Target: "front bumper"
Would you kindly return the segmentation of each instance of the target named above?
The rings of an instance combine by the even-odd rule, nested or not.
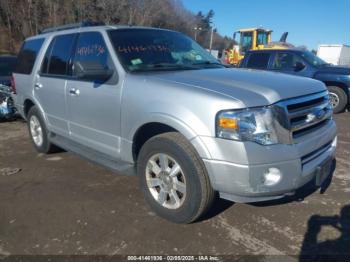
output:
[[[336,128],[333,120],[328,125],[319,130],[316,134],[311,134],[304,137],[303,142],[291,145],[283,145],[263,146],[250,142],[239,142],[214,138],[201,137],[203,144],[205,144],[210,154],[210,158],[202,157],[211,181],[213,188],[219,192],[221,197],[236,202],[254,202],[265,201],[280,198],[286,195],[291,194],[301,187],[315,178],[318,171],[325,161],[335,158],[336,142]],[[265,174],[272,169],[279,170],[280,178],[276,184],[270,185],[266,184]]]

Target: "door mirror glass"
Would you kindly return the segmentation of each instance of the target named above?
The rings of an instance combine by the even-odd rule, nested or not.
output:
[[[76,61],[74,64],[74,70],[76,75],[79,79],[92,81],[103,82],[107,81],[108,79],[112,77],[113,73],[113,70],[103,67],[105,66],[97,61],[89,60],[91,61]]]
[[[294,66],[294,71],[297,72],[301,71],[305,68],[305,64],[304,64],[301,62],[297,61]]]

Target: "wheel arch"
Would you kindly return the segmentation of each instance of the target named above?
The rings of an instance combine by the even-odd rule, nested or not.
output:
[[[323,81],[324,83],[327,87],[334,86],[341,88],[345,93],[349,100],[349,93],[347,85],[341,82],[337,81]]]
[[[39,110],[42,116],[45,123],[46,124],[48,123],[46,114],[45,113],[43,109],[39,103],[34,99],[30,98],[25,98],[23,104],[23,114],[26,120],[27,120],[27,116],[29,112],[30,109],[34,106],[36,106]]]
[[[27,118],[29,111],[32,107],[36,105],[31,99],[25,99],[23,106],[23,112],[25,117]]]
[[[140,127],[138,128],[133,137],[132,144],[132,156],[134,161],[136,162],[139,153],[142,147],[146,141],[155,136],[163,133],[170,132],[179,132],[179,131],[172,127],[166,124],[158,122],[150,122],[144,124]]]
[[[136,161],[140,150],[146,141],[155,136],[167,132],[177,132],[181,134],[192,144],[199,155],[203,157],[207,157],[210,155],[206,147],[200,140],[196,133],[188,126],[179,120],[166,117],[158,117],[157,120],[145,122],[137,128],[135,132],[132,132],[133,136],[132,137],[132,158],[135,163]]]

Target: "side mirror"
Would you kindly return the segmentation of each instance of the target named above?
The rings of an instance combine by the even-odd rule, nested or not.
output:
[[[305,64],[304,64],[301,62],[296,62],[294,66],[294,71],[297,72],[301,71],[302,70],[306,67]]]
[[[234,42],[236,39],[236,32],[234,32],[233,37]]]
[[[84,80],[88,80],[96,82],[105,82],[111,78],[114,72],[110,69],[106,69],[102,64],[97,61],[79,61],[74,63],[74,71],[76,76],[80,79]]]

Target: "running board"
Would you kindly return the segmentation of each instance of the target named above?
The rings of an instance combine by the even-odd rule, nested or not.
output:
[[[114,159],[109,156],[105,154],[85,146],[78,143],[72,140],[56,134],[50,132],[49,137],[50,142],[65,150],[73,153],[91,162],[99,165],[119,174],[131,176],[136,175],[136,169],[134,165],[130,163]]]

